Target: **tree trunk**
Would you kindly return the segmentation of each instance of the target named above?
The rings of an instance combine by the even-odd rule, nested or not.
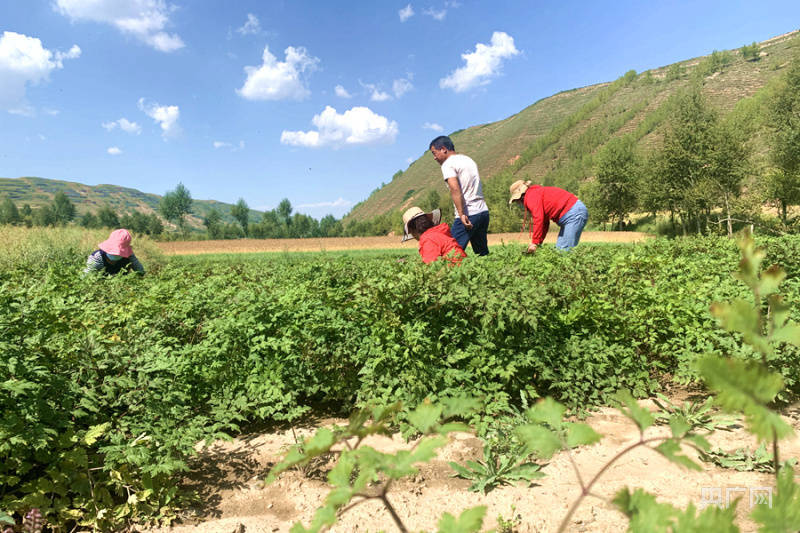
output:
[[[728,196],[727,192],[724,196],[726,213],[727,217],[727,227],[728,237],[732,237],[733,232],[732,229],[732,225],[730,209]]]

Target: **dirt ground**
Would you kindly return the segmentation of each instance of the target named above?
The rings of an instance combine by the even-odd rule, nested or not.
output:
[[[381,236],[379,237],[355,237],[292,239],[250,239],[158,242],[159,248],[168,255],[180,255],[226,253],[271,252],[288,252],[309,251],[313,252],[347,250],[392,249],[402,249],[415,250],[417,245],[413,240],[402,243],[399,236]],[[639,242],[652,236],[637,232],[584,232],[581,237],[581,242]],[[491,234],[487,237],[489,245],[499,245],[503,243],[529,243],[528,235],[521,233],[511,233]],[[558,232],[549,232],[544,243],[555,243]]]
[[[324,470],[305,475],[296,469],[286,472],[273,484],[264,487],[262,482],[271,465],[280,460],[295,439],[290,429],[244,436],[231,442],[218,442],[202,452],[187,484],[200,492],[202,504],[186,516],[183,523],[170,528],[150,529],[148,533],[238,533],[287,532],[297,520],[307,525],[329,490],[324,480]],[[498,516],[514,523],[514,532],[524,533],[555,531],[580,492],[579,484],[567,453],[558,454],[541,470],[547,475],[530,488],[521,485],[500,487],[485,495],[467,491],[470,481],[454,478],[448,463],[482,459],[482,443],[472,433],[455,433],[433,461],[421,466],[419,474],[392,487],[388,498],[410,531],[435,531],[438,520],[445,511],[455,515],[472,506],[487,505],[483,531],[498,527]],[[704,462],[702,472],[688,471],[670,463],[654,451],[640,447],[623,457],[607,470],[575,513],[567,529],[573,532],[618,532],[625,529],[627,521],[609,502],[615,493],[625,486],[644,489],[663,501],[685,508],[692,501],[697,507],[709,499],[703,489],[719,489],[723,499],[728,490],[733,498],[742,497],[737,509],[738,524],[742,531],[755,531],[755,524],[747,518],[751,508],[750,497],[760,489],[774,487],[774,475],[723,469]],[[604,437],[598,444],[573,450],[573,458],[584,480],[590,480],[617,452],[639,440],[637,427],[612,408],[601,408],[586,421]],[[356,532],[398,531],[386,510],[374,499],[357,506],[343,515],[331,530],[337,533]],[[730,451],[744,447],[755,448],[755,442],[740,425],[732,431],[718,431],[710,437],[712,448]],[[364,444],[389,452],[414,446],[396,435],[392,437],[371,437]],[[794,438],[781,442],[781,458],[800,457],[800,439]],[[784,411],[784,418],[800,433],[800,408],[796,407]],[[668,435],[670,430],[665,425],[647,429],[645,436]],[[312,435],[314,428],[294,428],[298,437]],[[324,420],[317,425],[342,424],[344,420]],[[677,392],[673,401],[686,397],[686,392]],[[642,404],[653,408],[653,403],[645,399]],[[697,456],[689,449],[687,455]]]

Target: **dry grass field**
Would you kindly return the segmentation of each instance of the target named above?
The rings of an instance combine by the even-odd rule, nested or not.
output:
[[[411,240],[401,244],[399,236],[380,236],[378,237],[354,237],[303,239],[251,239],[165,242],[157,244],[166,255],[183,255],[206,254],[277,252],[313,252],[351,250],[416,249],[416,241]],[[584,232],[580,242],[636,242],[653,237],[648,234],[636,232]],[[527,233],[511,233],[489,234],[489,245],[500,245],[504,243],[529,243]],[[557,232],[550,232],[544,243],[556,243]]]

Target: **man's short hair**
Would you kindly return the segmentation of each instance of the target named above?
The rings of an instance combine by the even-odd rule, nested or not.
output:
[[[441,149],[442,147],[446,148],[450,151],[455,151],[454,145],[451,139],[447,136],[439,136],[430,142],[429,148]]]

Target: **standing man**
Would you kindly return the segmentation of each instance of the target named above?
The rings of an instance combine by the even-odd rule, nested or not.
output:
[[[489,224],[489,212],[483,196],[481,183],[476,163],[468,156],[456,153],[452,140],[446,136],[440,136],[431,141],[429,147],[434,158],[441,165],[443,177],[448,186],[455,209],[455,219],[452,225],[451,232],[461,248],[465,250],[467,242],[471,244],[473,252],[480,256],[488,255],[487,233]]]

